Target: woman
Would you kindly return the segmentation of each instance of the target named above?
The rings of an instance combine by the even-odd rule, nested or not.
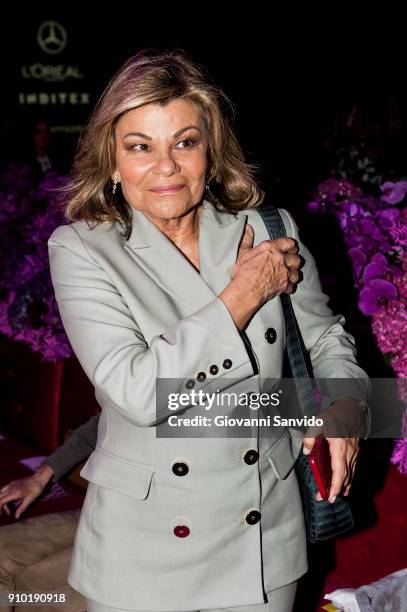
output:
[[[101,97],[80,140],[70,183],[67,187],[67,219],[73,223],[56,228],[48,242],[52,278],[62,320],[75,353],[93,385],[101,408],[97,445],[81,473],[89,482],[75,541],[68,582],[87,598],[88,610],[201,610],[239,607],[242,612],[291,611],[298,578],[307,571],[305,531],[298,485],[293,467],[302,443],[283,426],[276,441],[254,429],[246,437],[216,436],[202,427],[196,437],[160,437],[158,430],[168,415],[168,406],[158,392],[164,380],[172,392],[187,394],[187,407],[179,405],[172,415],[202,415],[204,410],[193,405],[193,392],[260,392],[262,378],[281,379],[286,333],[279,295],[292,292],[293,304],[317,377],[361,377],[363,398],[368,385],[366,376],[356,363],[353,338],[344,331],[342,315],[333,315],[321,290],[313,258],[301,242],[292,215],[281,209],[289,238],[270,240],[256,207],[263,198],[227,118],[227,99],[202,68],[181,51],[146,51],[128,59],[113,77]],[[334,469],[331,499],[351,482],[358,438],[329,440]],[[328,407],[341,412],[341,399]],[[233,415],[234,406],[222,410]]]

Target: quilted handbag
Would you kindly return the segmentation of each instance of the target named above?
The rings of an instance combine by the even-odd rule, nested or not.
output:
[[[352,513],[347,500],[341,495],[337,495],[335,502],[331,503],[327,500],[317,501],[315,498],[318,488],[306,455],[301,450],[295,465],[295,470],[299,484],[300,493],[302,499],[307,537],[311,543],[315,543],[325,541],[351,529],[354,524]],[[287,350],[289,364],[294,381],[300,408],[304,416],[311,416],[316,414],[315,399],[315,388],[308,370],[306,360],[306,353],[294,312],[289,294],[284,293],[280,295],[286,324]],[[271,239],[287,236],[284,224],[278,211],[275,207],[269,205],[257,209],[265,224]]]

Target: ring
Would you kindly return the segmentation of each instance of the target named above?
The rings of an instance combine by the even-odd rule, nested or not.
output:
[[[290,280],[294,283],[296,279],[296,272],[292,271],[289,276]]]

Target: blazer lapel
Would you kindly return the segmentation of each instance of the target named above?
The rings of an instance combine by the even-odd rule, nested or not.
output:
[[[189,313],[202,308],[222,291],[231,279],[231,269],[236,260],[238,247],[247,221],[247,214],[236,215],[216,210],[210,202],[204,200],[202,204],[202,213],[199,220],[199,245],[200,271],[199,273],[183,254],[162,231],[139,210],[132,208],[132,233],[129,239],[124,241],[124,247],[129,250],[143,268],[157,284]]]

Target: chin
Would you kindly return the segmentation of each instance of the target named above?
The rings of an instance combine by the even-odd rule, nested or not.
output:
[[[155,204],[150,208],[151,212],[157,216],[162,218],[169,219],[182,216],[190,211],[196,205],[189,202],[182,201],[178,202],[168,200],[167,203],[164,199],[161,201],[153,203]]]

